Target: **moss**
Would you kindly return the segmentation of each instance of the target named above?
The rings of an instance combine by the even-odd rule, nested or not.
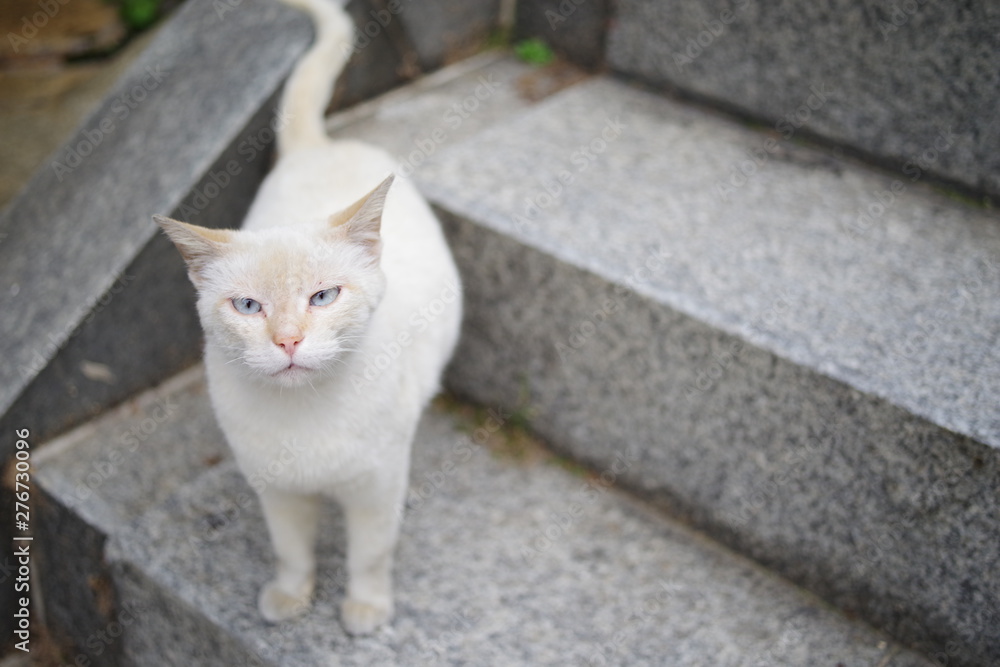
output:
[[[434,402],[435,407],[450,414],[457,429],[476,443],[487,447],[493,456],[521,464],[528,465],[550,460],[553,456],[539,439],[529,430],[530,410],[525,407],[518,408],[511,412],[496,410],[466,403],[451,395],[445,394],[436,398]]]

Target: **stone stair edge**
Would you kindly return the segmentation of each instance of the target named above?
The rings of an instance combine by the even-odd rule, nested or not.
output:
[[[234,647],[252,657],[254,664],[271,663],[271,659],[240,639],[243,631],[234,632],[226,618],[207,615],[183,590],[173,590],[170,579],[145,570],[154,562],[127,546],[132,531],[144,525],[144,514],[112,533],[106,550],[110,569],[119,584],[131,588],[144,582],[155,585],[155,590],[147,590],[137,604],[126,591],[126,604],[141,617],[146,616],[141,622],[146,628],[151,623],[174,622],[183,617],[183,623],[193,623],[193,628],[207,620],[212,629],[204,628],[198,632],[211,637],[212,646]],[[602,503],[613,505],[629,519],[647,527],[654,534],[666,533],[695,549],[714,553],[730,568],[752,572],[751,578],[770,591],[774,588],[802,597],[800,604],[821,610],[841,624],[847,619],[841,611],[770,570],[708,537],[697,530],[671,520],[643,501],[611,484],[604,491]],[[213,486],[207,493],[212,497],[227,496],[218,485],[221,480],[237,480],[238,475],[231,461],[225,466],[213,468],[210,473],[192,478],[176,488],[170,497],[149,509],[155,514],[169,516],[173,503],[193,492],[198,496],[203,495],[205,484]],[[893,645],[892,640],[876,630],[856,621],[850,621],[851,631],[878,641],[884,665],[924,665],[914,655]],[[146,402],[160,400],[165,394],[191,391],[204,380],[199,368],[186,372],[146,395]],[[535,463],[525,468],[523,475],[535,475],[538,464],[553,470],[545,475],[560,475],[570,480],[572,475],[551,464]],[[70,444],[62,444],[59,450],[53,449],[45,461],[70,454]],[[451,430],[454,413],[438,413],[428,417],[433,421],[446,420]],[[92,430],[81,429],[75,436],[63,438],[62,443],[84,440]],[[107,415],[108,419],[136,419],[128,410],[123,410]],[[285,629],[277,628],[278,636],[295,637],[294,625]],[[136,536],[145,545],[139,552],[148,552],[147,538]],[[151,617],[147,605],[151,599],[156,607]],[[160,622],[151,620],[159,613],[165,613]],[[202,656],[207,664],[211,664],[210,656]],[[236,491],[246,487],[241,483]]]
[[[826,360],[814,351],[788,341],[762,328],[755,328],[746,321],[735,320],[723,311],[693,300],[683,289],[634,280],[622,267],[587,255],[552,238],[524,233],[512,220],[510,211],[496,208],[474,194],[458,193],[452,184],[418,176],[418,182],[434,205],[447,212],[474,221],[517,242],[539,248],[561,262],[580,267],[621,289],[627,289],[645,298],[661,303],[707,324],[746,344],[775,354],[818,375],[871,395],[953,433],[976,440],[994,448],[1000,448],[1000,433],[992,434],[989,423],[965,424],[963,415],[951,415],[929,405],[925,405],[891,389],[898,383],[873,381],[866,373],[843,367],[839,362]],[[960,217],[970,215],[980,218],[990,218],[991,213],[952,198],[926,183],[919,183],[911,188],[918,202],[914,205]],[[518,116],[544,116],[549,108],[559,106],[561,95],[572,94],[589,85],[614,85],[652,99],[664,99],[644,86],[636,86],[615,76],[594,78],[557,93],[526,110]],[[831,158],[835,165],[818,167],[837,173],[846,171],[857,176],[889,181],[893,174],[867,164]],[[750,136],[763,137],[767,135],[727,118],[708,112],[709,122],[718,121],[719,126]],[[985,266],[986,276],[1000,271],[1000,253],[995,252]],[[791,150],[827,158],[821,148],[795,146]],[[440,162],[447,161],[449,150],[462,149],[461,143],[434,157]],[[486,132],[510,130],[516,119],[512,119],[505,128],[491,127]],[[698,113],[700,109],[683,107],[689,112]],[[464,143],[471,146],[477,139],[467,139]]]
[[[85,186],[92,188],[106,181],[100,162],[116,162],[123,156],[134,159],[139,138],[128,135],[129,128],[140,127],[159,114],[158,106],[164,103],[162,95],[174,85],[173,72],[191,68],[184,55],[187,49],[204,47],[205,34],[192,35],[190,29],[191,22],[204,22],[202,14],[215,18],[215,9],[196,4],[180,8],[154,38],[149,46],[125,72],[100,105],[81,121],[75,134],[53,153],[53,158],[37,171],[21,194],[4,210],[0,223],[13,224],[15,217],[53,207],[53,202],[79,202],[83,192],[73,192]],[[0,393],[0,412],[5,412],[84,321],[100,298],[112,288],[134,258],[156,233],[153,223],[123,222],[122,205],[111,212],[99,198],[83,213],[102,219],[118,217],[116,224],[128,228],[116,245],[100,251],[115,256],[111,268],[99,274],[105,277],[83,283],[89,294],[70,314],[59,315],[60,321],[46,337],[35,337],[19,347],[12,364],[4,368],[7,378]],[[166,214],[172,212],[189,197],[189,188],[194,187],[213,165],[218,156],[214,151],[191,149],[201,154],[198,168],[184,170],[184,185],[165,183],[147,175],[139,179],[139,185],[156,191],[141,196],[159,197],[160,203],[152,205]],[[50,162],[87,141],[93,146],[81,169],[72,168],[66,177],[53,175]],[[255,108],[230,113],[225,136],[215,136],[219,152],[224,152],[224,140],[238,138],[246,123],[257,114]],[[292,19],[304,23],[279,3],[255,1],[244,6],[241,14],[272,18],[282,12],[286,23]],[[274,43],[271,50],[284,51],[288,59],[305,46],[305,32],[301,31],[288,39]],[[121,118],[117,109],[124,106],[122,98],[141,88],[145,102]],[[0,244],[0,253],[13,252],[12,243],[27,233],[19,227]],[[32,321],[52,315],[32,307],[27,315]],[[62,227],[69,224],[64,218],[69,214],[56,211],[56,223]],[[19,291],[23,303],[33,286],[30,282]],[[164,68],[152,84],[149,70]],[[258,91],[262,96],[260,103],[271,97],[271,91]],[[125,204],[135,206],[134,193],[125,198]],[[140,215],[147,216],[153,212],[147,204]],[[56,249],[55,256],[66,251]],[[238,18],[230,15],[230,23]]]

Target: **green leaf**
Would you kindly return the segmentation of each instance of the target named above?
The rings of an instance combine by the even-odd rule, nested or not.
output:
[[[133,29],[142,29],[147,27],[155,21],[159,13],[159,8],[161,0],[122,0],[121,11],[122,18],[129,27]]]
[[[528,63],[538,65],[544,65],[552,62],[555,58],[554,52],[543,40],[536,38],[531,38],[518,43],[514,47],[515,54],[522,60]]]

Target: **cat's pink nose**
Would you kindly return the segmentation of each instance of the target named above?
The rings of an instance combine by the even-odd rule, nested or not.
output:
[[[302,335],[285,335],[274,339],[275,344],[283,348],[286,353],[290,356],[294,353],[296,347],[302,340]]]

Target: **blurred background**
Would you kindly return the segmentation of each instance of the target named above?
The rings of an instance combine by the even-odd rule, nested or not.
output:
[[[0,126],[3,130],[0,146],[0,209],[12,199],[42,161],[66,139],[86,114],[94,108],[129,63],[148,41],[150,30],[183,0],[52,0],[49,6],[36,0],[5,0],[0,8],[0,33],[6,37],[0,41]]]

